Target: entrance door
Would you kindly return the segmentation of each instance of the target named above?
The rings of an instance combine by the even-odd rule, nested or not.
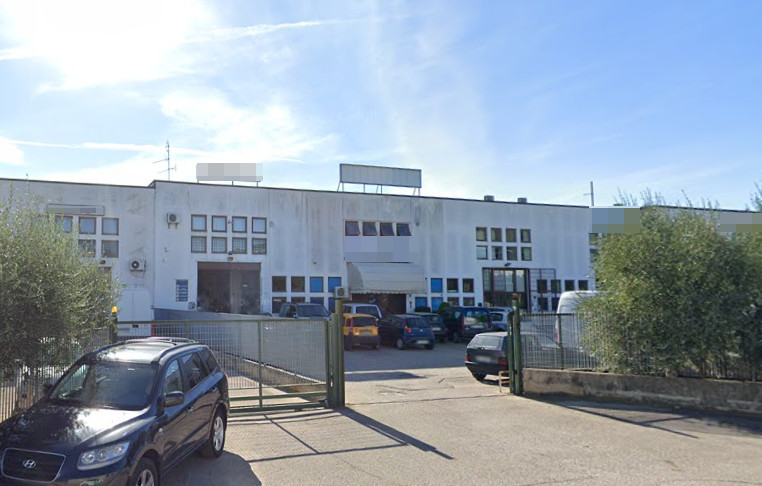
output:
[[[524,269],[510,269],[504,268],[494,269],[484,268],[483,273],[484,305],[487,307],[508,307],[512,305],[512,299],[515,292],[519,297],[519,307],[526,310],[529,300],[529,293],[527,284],[528,278],[528,270]]]
[[[242,314],[252,314],[261,312],[260,277],[260,265],[250,263],[198,262],[198,282],[197,297],[199,310],[214,312]]]

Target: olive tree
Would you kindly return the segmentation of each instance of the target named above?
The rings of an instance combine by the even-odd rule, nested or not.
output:
[[[0,367],[7,373],[18,362],[30,367],[52,364],[64,364],[71,357],[65,356],[66,349],[85,340],[96,331],[109,325],[110,309],[118,297],[118,287],[109,275],[101,273],[95,260],[81,252],[78,246],[76,232],[64,233],[57,223],[55,217],[41,211],[39,203],[27,196],[19,196],[12,187],[7,197],[0,202]]]

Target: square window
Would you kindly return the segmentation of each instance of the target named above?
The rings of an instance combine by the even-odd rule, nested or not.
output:
[[[491,241],[496,242],[502,242],[502,229],[500,228],[491,228]]]
[[[554,293],[560,293],[561,283],[562,282],[558,279],[552,279],[551,282],[551,292]]]
[[[362,225],[363,236],[377,236],[378,234],[375,222],[363,222]]]
[[[521,229],[520,234],[522,243],[531,243],[531,230],[529,229]]]
[[[564,287],[565,291],[572,291],[576,290],[574,288],[575,283],[574,280],[564,280]]]
[[[345,224],[345,236],[359,236],[360,234],[360,230],[359,225],[357,221],[346,221]]]
[[[488,258],[488,253],[487,246],[485,245],[477,245],[476,250],[476,258],[479,260],[487,260]]]
[[[459,297],[448,297],[447,300],[448,304],[449,304],[452,306],[459,306]]]
[[[72,232],[72,226],[73,216],[55,216],[55,221],[61,231],[68,233]]]
[[[448,278],[447,281],[447,292],[450,293],[454,292],[455,293],[459,292],[459,283],[458,278]]]
[[[305,276],[291,276],[291,292],[305,292]]]
[[[227,232],[227,218],[224,216],[212,216],[212,232]],[[214,243],[213,248],[214,250]]]
[[[432,278],[431,281],[431,292],[434,293],[441,293],[443,290],[443,283],[442,278]]]
[[[537,300],[540,311],[547,311],[548,309],[548,298],[546,297],[539,297]]]
[[[191,236],[191,253],[207,253],[207,238],[204,236]]]
[[[597,246],[598,244],[599,238],[599,234],[597,233],[589,233],[589,245],[592,246]]]
[[[331,314],[332,313],[335,311],[335,298],[333,297],[329,297],[328,300],[328,310]]]
[[[323,281],[323,277],[310,277],[310,292],[315,293],[319,293],[324,291]]]
[[[381,224],[380,222],[380,235],[383,236],[395,236],[394,228],[393,223],[386,223],[382,222]]]
[[[474,291],[474,279],[470,278],[464,278],[463,281],[463,292],[466,293],[473,293]]]
[[[212,237],[212,253],[216,253],[220,254],[223,253],[227,253],[227,237]]]
[[[411,234],[410,227],[408,223],[397,223],[397,235],[400,236],[411,236]]]
[[[78,222],[79,226],[79,234],[96,234],[96,219],[92,217],[80,217]]]
[[[267,240],[263,238],[252,238],[252,254],[256,254],[260,255],[267,254]]]
[[[328,289],[327,287],[328,292],[333,292],[336,287],[341,287],[341,283],[342,281],[341,277],[328,277]]]
[[[87,239],[78,239],[78,244],[80,251],[84,253],[87,256],[91,257],[95,257],[96,254],[95,249],[95,240]]]
[[[506,232],[506,237],[505,241],[508,242],[516,242],[517,240],[517,236],[516,229],[514,228],[508,228],[504,231]]]
[[[232,246],[232,252],[235,254],[247,254],[247,238],[234,237],[231,242]]]
[[[232,219],[232,232],[239,233],[247,233],[247,218],[240,216],[233,216]]]
[[[325,298],[323,297],[310,297],[310,303],[323,305],[324,307],[325,302]]]
[[[510,246],[506,247],[506,260],[511,261],[517,261],[518,259],[518,250],[516,246]]]
[[[119,218],[102,218],[102,235],[119,235]]]
[[[530,247],[522,247],[521,250],[521,257],[522,261],[531,261],[532,259],[532,248]]]
[[[206,215],[195,215],[195,214],[191,216],[191,231],[207,231],[207,219]]]
[[[474,297],[464,297],[463,300],[463,305],[466,306],[475,306],[475,301]]]
[[[427,297],[417,296],[415,298],[415,308],[417,312],[417,309],[428,307],[427,304]]]
[[[487,228],[485,227],[476,227],[476,240],[479,241],[487,241]]]
[[[263,234],[267,233],[267,222],[266,218],[254,217],[252,219],[252,233]]]
[[[548,291],[548,283],[547,279],[538,279],[537,282],[537,292],[540,293],[547,293]]]
[[[101,258],[119,258],[119,240],[102,240],[101,245]]]
[[[499,246],[493,246],[492,249],[492,260],[503,260],[503,247]]]
[[[440,297],[432,297],[431,300],[432,303],[431,308],[433,312],[437,312],[441,306],[443,299]]]
[[[188,302],[188,279],[176,279],[176,302]]]
[[[579,280],[578,283],[578,289],[582,291],[586,291],[590,289],[589,288],[588,280]]]
[[[272,276],[272,292],[286,292],[286,276]]]

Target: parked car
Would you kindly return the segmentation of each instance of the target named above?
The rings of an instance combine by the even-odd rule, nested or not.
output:
[[[302,319],[330,319],[330,314],[323,305],[314,303],[292,303],[288,302],[281,305],[279,312],[279,317]]]
[[[457,343],[463,339],[469,339],[478,334],[489,330],[491,324],[489,311],[485,308],[481,307],[467,307],[453,306],[451,307],[445,307],[440,313],[444,320],[447,334],[450,340]]]
[[[437,342],[445,343],[447,335],[445,326],[444,321],[441,315],[435,313],[427,312],[414,312],[414,314],[419,315],[425,319],[428,322]]]
[[[206,457],[217,458],[223,453],[229,405],[227,378],[208,347],[185,339],[147,338],[114,344],[85,355],[75,362],[38,403],[0,424],[0,484],[38,484],[42,483],[135,486],[158,484],[163,474],[198,449]]]
[[[342,307],[343,314],[344,313],[367,314],[376,317],[377,319],[381,319],[382,315],[379,308],[375,304],[363,303],[345,302]]]
[[[423,317],[412,314],[396,314],[382,318],[379,322],[379,335],[382,343],[388,343],[394,345],[401,350],[409,346],[424,346],[431,351],[435,346],[435,337],[428,323]]]
[[[509,307],[495,307],[493,308],[488,308],[490,316],[491,326],[491,331],[507,331],[508,326],[510,326],[513,318],[513,309]]]
[[[378,329],[378,321],[374,316],[365,314],[344,314],[343,337],[343,341],[344,349],[349,351],[356,345],[363,345],[375,349],[379,349],[380,343]]]

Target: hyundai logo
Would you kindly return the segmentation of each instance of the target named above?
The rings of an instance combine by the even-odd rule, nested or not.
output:
[[[36,467],[36,465],[37,465],[35,461],[31,459],[27,459],[29,460],[26,460],[22,463],[25,469],[32,469]]]

